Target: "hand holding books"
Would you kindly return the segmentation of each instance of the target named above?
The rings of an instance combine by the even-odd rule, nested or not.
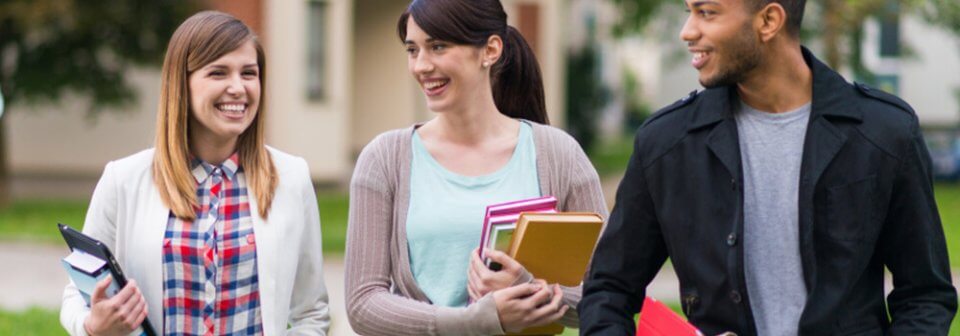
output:
[[[123,289],[111,297],[107,298],[107,290],[114,280],[108,275],[105,279],[98,281],[91,296],[91,311],[84,323],[84,327],[89,335],[128,335],[139,328],[141,324],[146,318],[148,313],[145,299],[136,284],[135,280],[130,280]]]
[[[478,254],[476,249],[471,254],[470,262],[468,270],[468,291],[471,301],[477,301],[488,293],[500,289],[506,288],[515,285],[530,282],[533,278],[524,268],[521,264],[506,254],[497,250],[491,249],[487,249],[483,251],[483,260]],[[499,271],[495,271],[487,267],[487,265],[482,261],[487,259],[502,266]]]
[[[558,285],[549,286],[542,279],[534,282],[518,285],[495,291],[492,294],[497,306],[499,320],[504,331],[512,333],[519,332],[529,328],[548,325],[557,320],[565,314],[568,307],[562,303],[562,292]]]

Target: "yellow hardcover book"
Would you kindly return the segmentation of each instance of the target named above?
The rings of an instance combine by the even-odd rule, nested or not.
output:
[[[527,269],[535,278],[542,279],[551,284],[556,283],[569,287],[577,286],[581,283],[602,227],[603,219],[597,213],[571,212],[562,213],[522,213],[517,223],[517,227],[512,238],[509,254]],[[563,332],[563,326],[557,323],[546,326],[527,329],[514,335],[555,335]]]

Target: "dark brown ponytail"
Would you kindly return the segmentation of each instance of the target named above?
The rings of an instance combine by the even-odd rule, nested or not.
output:
[[[513,27],[507,25],[507,16],[499,0],[414,0],[398,20],[397,29],[401,42],[406,40],[407,19],[412,17],[419,27],[435,39],[452,43],[480,47],[485,46],[490,36],[499,35],[504,43],[504,49],[501,57],[491,70],[492,89],[495,103],[500,112],[512,118],[519,118],[543,124],[549,123],[545,107],[544,89],[542,77],[534,52],[519,32]]]

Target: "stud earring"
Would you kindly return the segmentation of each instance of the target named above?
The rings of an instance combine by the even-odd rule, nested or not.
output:
[[[489,62],[483,62],[482,65],[483,68],[488,68],[490,66]]]

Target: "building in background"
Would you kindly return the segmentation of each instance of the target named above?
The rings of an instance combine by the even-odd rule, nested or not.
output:
[[[212,7],[240,17],[260,35],[268,57],[265,97],[268,119],[267,140],[270,145],[308,160],[313,178],[317,183],[343,185],[348,181],[356,155],[377,133],[430,119],[421,91],[407,70],[406,56],[396,34],[396,21],[409,0],[209,0]],[[543,71],[548,111],[553,125],[565,126],[567,66],[571,56],[589,44],[599,60],[594,80],[611,93],[597,120],[601,134],[618,135],[629,118],[627,111],[639,101],[653,112],[700,88],[685,45],[678,37],[686,15],[680,6],[668,6],[638,35],[616,38],[610,33],[619,11],[609,0],[502,0],[510,19],[535,49]],[[87,97],[69,97],[55,103],[35,106],[8,106],[8,141],[14,197],[48,197],[52,195],[87,198],[106,162],[152,146],[159,89],[159,69],[135,69],[127,77],[140,95],[137,104],[122,111],[105,111],[90,119],[85,113]],[[960,120],[960,38],[912,16],[901,15],[890,21],[869,20],[865,25],[861,46],[863,66],[877,75],[873,84],[900,96],[914,107],[928,133],[938,129],[957,130]],[[864,80],[844,71],[847,79]],[[941,143],[960,143],[948,138]],[[818,52],[816,41],[810,47]],[[63,188],[72,183],[80,187]]]
[[[235,15],[253,28],[260,35],[267,54],[265,101],[268,116],[267,141],[273,147],[306,158],[316,182],[343,185],[349,178],[356,155],[375,135],[390,129],[404,127],[431,117],[419,88],[407,70],[406,55],[396,33],[396,20],[410,1],[404,0],[211,0],[211,7]],[[136,104],[123,111],[104,111],[91,119],[83,113],[87,105],[85,97],[70,97],[45,105],[9,107],[8,141],[14,197],[47,197],[53,195],[87,198],[106,162],[152,146],[159,89],[159,69],[136,69],[127,75],[140,97]],[[503,0],[510,24],[517,27],[535,49],[543,71],[548,111],[554,124],[563,123],[563,0]],[[63,188],[67,184],[80,184],[73,188]]]

